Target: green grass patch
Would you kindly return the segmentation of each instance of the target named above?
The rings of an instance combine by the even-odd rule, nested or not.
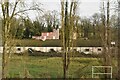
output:
[[[41,57],[27,56],[25,57],[21,56],[13,56],[15,57],[11,59],[10,62],[8,72],[9,70],[9,76],[7,77],[13,77],[11,78],[20,77],[25,77],[25,69],[26,69],[28,73],[27,72],[28,77],[35,78],[62,78],[63,76],[63,65],[62,58],[60,57]],[[81,68],[88,64],[89,68],[89,70],[87,70],[89,73],[86,72],[86,76],[87,75],[91,73],[91,66],[89,66],[90,61],[91,62],[94,62],[95,66],[97,62],[96,63],[97,59],[95,58],[82,58],[76,57],[78,58],[71,58],[71,62],[68,70],[68,77],[72,78],[73,77],[78,77],[78,74],[79,72],[76,73],[76,71],[77,71]],[[84,71],[83,72],[84,74]]]
[[[25,75],[29,78],[63,78],[63,64],[62,60],[64,60],[60,57],[48,57],[36,56],[38,57],[32,56],[20,56],[14,55],[10,61],[8,69],[8,77],[11,78],[18,78],[16,77],[24,78],[25,76]],[[68,71],[67,77],[70,78],[91,78],[92,76],[92,66],[96,66],[103,65],[100,63],[100,59],[94,58],[89,58],[77,57],[73,57],[75,58],[71,58],[70,61],[71,61],[69,66]],[[117,68],[113,67],[114,72],[117,70],[115,69]]]

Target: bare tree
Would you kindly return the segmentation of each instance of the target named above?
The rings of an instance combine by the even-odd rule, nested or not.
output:
[[[63,59],[63,68],[64,76],[65,80],[67,77],[67,73],[70,62],[70,54],[73,48],[72,49],[74,41],[73,37],[75,28],[75,18],[77,6],[77,1],[75,1],[71,0],[70,5],[70,14],[68,10],[69,10],[68,7],[69,9],[68,0],[64,1],[65,0],[61,0],[61,14],[62,18],[61,16],[62,20],[61,18],[62,28],[62,38],[63,42],[62,40],[63,44],[63,52],[64,50]]]
[[[117,79],[120,80],[120,74],[119,76],[120,72],[120,0],[118,0],[118,73],[117,77],[118,75]]]
[[[103,65],[106,66],[111,66],[111,33],[110,35],[111,32],[110,27],[110,23],[109,19],[110,15],[110,10],[109,6],[110,8],[110,4],[109,0],[107,2],[107,16],[105,14],[105,8],[104,3],[103,1],[102,14],[102,22],[103,30],[104,30],[102,35],[101,36],[103,47],[103,55],[104,53],[103,60]],[[105,79],[110,78],[110,76],[109,75],[105,75]],[[105,73],[108,73],[109,71],[106,67],[105,69]],[[107,21],[106,19],[107,18]]]
[[[13,50],[12,46],[13,47],[15,46],[14,42],[15,44],[14,35],[13,37],[10,33],[10,31],[12,24],[11,26],[12,20],[13,18],[18,15],[18,16],[22,16],[26,11],[33,10],[38,10],[42,11],[41,10],[37,4],[31,6],[31,7],[24,9],[25,8],[21,9],[17,8],[20,7],[21,4],[23,6],[24,5],[22,1],[20,0],[14,0],[16,1],[12,3],[8,0],[1,0],[2,15],[3,16],[2,19],[3,17],[3,22],[2,26],[3,32],[2,39],[3,37],[3,49],[2,64],[2,78],[6,78],[7,74],[7,67],[9,59]],[[11,6],[12,4],[12,8]]]

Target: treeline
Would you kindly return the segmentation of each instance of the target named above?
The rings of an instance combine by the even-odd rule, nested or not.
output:
[[[105,15],[102,14],[96,13],[89,18],[79,18],[78,21],[79,19],[77,26],[76,24],[77,28],[78,38],[91,39],[98,39],[102,40],[100,39],[101,37],[100,33],[102,33],[104,29],[103,25],[101,24],[103,23],[102,20],[103,22],[102,17]],[[116,15],[112,15],[110,18],[110,28],[112,35],[111,34],[111,39],[116,40],[117,36],[117,26],[118,28],[117,23],[117,16]]]
[[[52,29],[57,29],[59,26],[59,20],[57,16],[58,12],[57,14],[57,11],[51,11],[53,12],[48,11],[48,12],[41,16],[36,17],[36,18],[37,19],[33,20],[28,17],[22,17],[16,18],[14,17],[11,21],[10,28],[10,32],[13,38],[14,37],[18,39],[29,39],[33,37],[31,36],[40,36],[42,32],[51,32],[54,30]]]
[[[10,31],[12,35],[13,36],[18,39],[29,39],[33,37],[31,36],[40,36],[42,32],[52,32],[53,29],[58,29],[58,27],[60,30],[60,36],[62,36],[61,33],[61,28],[59,28],[61,25],[60,23],[60,19],[58,17],[59,15],[57,11],[51,11],[53,12],[49,12],[43,15],[36,18],[36,20],[32,20],[29,18],[14,18],[12,19]],[[76,26],[75,30],[77,34],[77,40],[78,38],[91,39],[100,39],[100,34],[103,30],[102,21],[102,16],[104,15],[97,13],[94,14],[94,15],[89,18],[82,18],[78,16],[76,16]],[[117,34],[117,17],[116,15],[112,15],[110,19],[110,24],[112,36],[111,36],[115,41]]]

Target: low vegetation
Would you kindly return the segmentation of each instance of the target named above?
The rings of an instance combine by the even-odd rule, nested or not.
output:
[[[29,49],[23,52],[18,54],[19,53],[14,53],[17,55],[24,55],[24,53],[27,53],[27,55],[32,56],[40,56],[53,57],[63,57],[63,53],[61,50],[61,52],[53,50],[55,49],[50,49],[49,52],[36,51],[36,50],[29,48]],[[80,52],[75,49],[74,50],[70,52],[70,56],[73,57],[83,57],[96,58],[101,58],[102,57],[102,53],[99,54],[95,53],[91,53],[91,52],[88,54],[87,54],[84,52]]]

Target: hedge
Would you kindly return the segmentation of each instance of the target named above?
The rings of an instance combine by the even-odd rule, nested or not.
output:
[[[29,39],[25,39],[23,40],[16,40],[16,46],[20,46],[31,47],[62,47],[62,40],[48,40],[44,41],[38,40]],[[102,46],[101,43],[101,41],[99,40],[88,40],[78,39],[80,40],[76,40],[74,44],[74,46],[79,47],[98,47]]]

